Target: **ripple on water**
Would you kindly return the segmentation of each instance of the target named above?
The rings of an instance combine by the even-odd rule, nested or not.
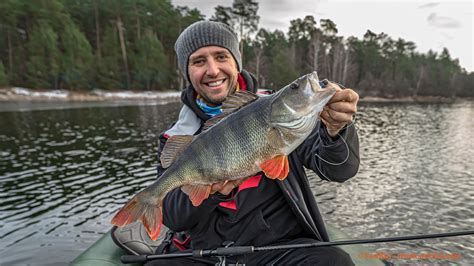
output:
[[[318,197],[322,210],[327,220],[348,231],[353,232],[353,237],[359,238],[471,230],[474,214],[474,179],[472,173],[474,153],[472,138],[474,131],[474,123],[472,119],[473,105],[421,105],[413,104],[407,108],[398,105],[376,106],[362,106],[357,120],[361,142],[361,165],[357,176],[341,186],[324,182],[312,187],[317,191],[337,189],[337,197],[331,201]],[[474,263],[473,242],[470,236],[436,240],[391,244],[386,249],[381,245],[374,246],[375,250],[393,253],[433,252],[458,253],[464,257],[461,261],[422,261],[430,264],[449,265],[464,265]],[[394,261],[398,266],[411,261]],[[380,115],[388,119],[379,119]]]
[[[54,111],[19,112],[3,113],[0,122],[0,205],[0,265],[50,263],[66,264],[96,240],[110,228],[110,220],[116,211],[133,195],[155,180],[156,154],[158,134],[176,119],[180,106],[175,103],[164,106],[65,109],[60,112]],[[404,104],[368,104],[360,106],[356,124],[359,131],[361,165],[356,177],[343,184],[325,182],[310,174],[310,184],[326,221],[346,232],[353,238],[368,238],[442,232],[471,229],[474,219],[473,137],[474,127],[474,104]],[[474,241],[471,236],[439,240],[415,241],[370,245],[375,251],[392,254],[403,253],[440,252],[462,254],[464,259],[451,265],[470,265],[474,260]],[[421,261],[428,264],[450,265],[448,261]],[[392,260],[397,265],[413,263],[407,260]]]

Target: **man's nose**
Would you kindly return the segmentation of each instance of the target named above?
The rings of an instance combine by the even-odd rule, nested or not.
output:
[[[216,76],[219,72],[219,70],[217,62],[214,62],[216,61],[212,59],[208,61],[207,75],[212,76]]]

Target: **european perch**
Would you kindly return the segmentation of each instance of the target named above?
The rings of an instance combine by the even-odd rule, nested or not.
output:
[[[241,92],[228,96],[222,106],[222,114],[207,121],[202,132],[196,136],[177,135],[169,138],[160,158],[163,167],[167,169],[156,181],[133,197],[112,219],[113,224],[121,227],[140,219],[152,240],[158,239],[162,221],[162,202],[167,193],[179,187],[188,195],[193,205],[198,206],[209,197],[212,184],[225,181],[241,179],[263,171],[268,178],[283,180],[287,177],[289,170],[288,155],[300,145],[314,129],[319,118],[319,114],[336,91],[332,88],[324,89],[320,86],[317,73],[313,72],[299,78],[271,96],[259,97],[251,92]]]

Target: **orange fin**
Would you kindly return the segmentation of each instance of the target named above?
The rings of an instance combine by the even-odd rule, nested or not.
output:
[[[277,155],[271,159],[266,161],[261,164],[260,163],[260,167],[265,174],[265,175],[271,179],[275,179],[284,180],[287,176],[289,171],[289,167],[288,156],[284,155]]]
[[[211,190],[211,185],[186,185],[182,187],[181,186],[182,191],[188,195],[194,207],[195,206],[199,206],[202,202],[204,200],[208,198]]]
[[[148,234],[152,240],[156,240],[159,235],[162,223],[162,209],[161,204],[151,205],[140,201],[140,194],[138,194],[128,202],[125,206],[120,209],[116,215],[112,219],[111,223],[119,227],[125,226],[138,220],[140,220],[144,226]]]
[[[148,234],[153,241],[156,241],[160,234],[161,227],[162,223],[162,207],[160,206],[153,212],[147,212],[143,213],[141,220]]]

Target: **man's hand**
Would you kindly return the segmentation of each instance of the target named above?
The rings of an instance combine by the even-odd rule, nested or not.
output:
[[[331,137],[335,137],[344,126],[352,122],[353,116],[357,110],[357,103],[359,99],[359,95],[351,89],[346,89],[342,90],[336,83],[329,82],[326,88],[332,87],[336,89],[336,93],[334,95],[328,103],[323,109],[320,115],[322,121],[326,127],[328,133]]]
[[[211,187],[211,192],[209,193],[213,194],[216,192],[218,192],[223,195],[228,195],[234,188],[239,186],[240,185],[244,182],[246,178],[242,178],[244,179],[234,180],[230,180],[217,183],[214,183]]]

